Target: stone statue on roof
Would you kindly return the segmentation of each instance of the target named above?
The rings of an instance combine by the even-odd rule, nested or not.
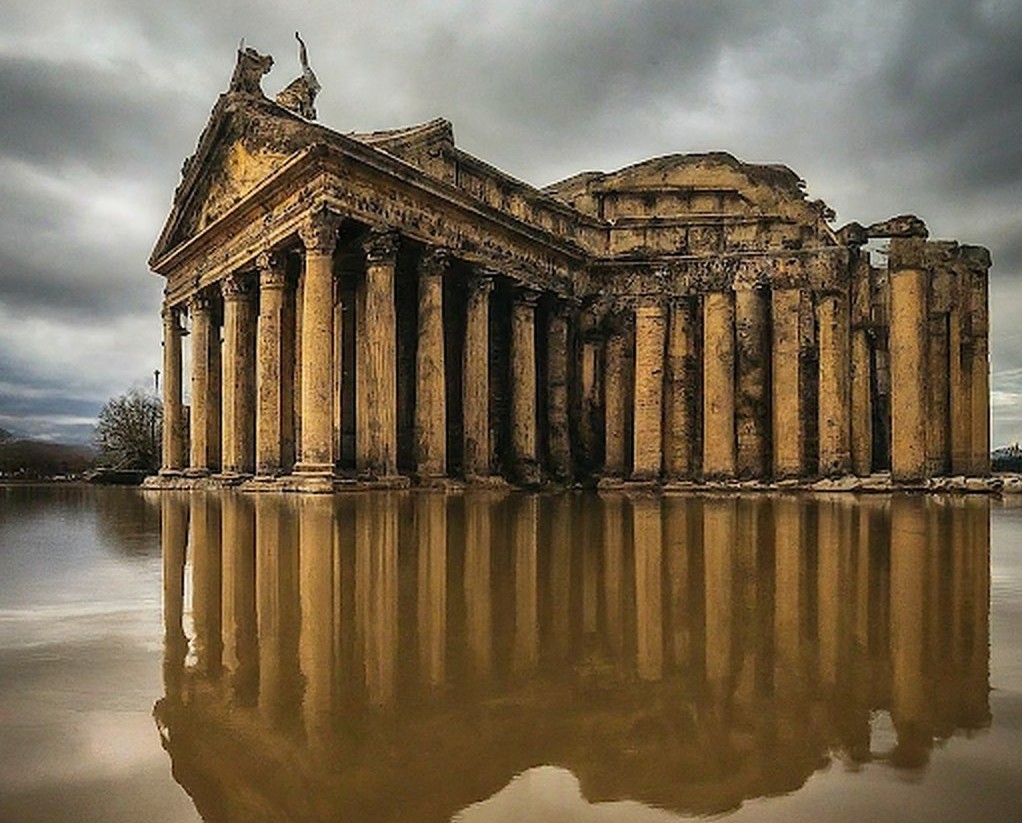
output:
[[[299,44],[299,56],[302,68],[302,74],[277,94],[275,100],[280,105],[308,120],[316,120],[316,113],[314,102],[321,86],[315,74],[309,64],[306,46],[299,33],[295,31],[295,36]]]

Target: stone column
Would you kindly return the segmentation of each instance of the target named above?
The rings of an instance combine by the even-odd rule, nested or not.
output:
[[[837,476],[847,474],[851,468],[850,447],[849,324],[848,304],[843,294],[823,291],[819,296],[816,308],[818,333],[819,387],[818,407],[819,473],[823,476]]]
[[[927,471],[928,476],[944,476],[950,472],[950,444],[951,438],[950,399],[950,349],[949,316],[953,286],[953,277],[947,267],[947,259],[955,248],[954,244],[927,242],[928,259],[931,267],[927,324],[927,447],[926,451]]]
[[[579,439],[587,472],[593,470],[598,466],[600,447],[600,421],[602,401],[602,384],[600,375],[602,340],[591,330],[582,341],[580,370],[581,402]]]
[[[627,382],[627,333],[620,322],[614,322],[605,343],[604,389],[605,394],[604,403],[605,414],[604,429],[604,474],[611,477],[623,477],[625,469],[626,406],[628,402]]]
[[[284,370],[285,349],[284,344],[284,294],[286,283],[285,270],[282,257],[276,254],[264,253],[258,257],[260,298],[257,325],[257,364],[256,387],[257,399],[256,422],[256,470],[258,475],[273,476],[281,472],[283,459],[283,431],[285,395],[282,377]]]
[[[734,478],[736,463],[735,436],[735,381],[734,292],[713,292],[706,295],[704,301],[704,317],[703,463],[702,470],[705,478]]]
[[[737,473],[740,478],[765,478],[769,473],[770,414],[769,409],[769,320],[770,294],[763,287],[742,287],[735,292],[736,365],[737,387],[735,408],[736,416],[735,424],[737,444]]]
[[[990,475],[990,434],[989,345],[988,270],[991,264],[989,252],[985,248],[965,245],[962,250],[972,269],[971,300],[972,333],[971,396],[972,450],[971,473],[977,476]]]
[[[227,475],[250,475],[254,469],[254,403],[255,381],[254,325],[251,280],[247,275],[233,273],[221,281],[224,309],[223,405],[223,437],[222,472]]]
[[[490,392],[489,313],[489,298],[494,282],[492,273],[479,273],[470,278],[468,288],[465,342],[463,353],[463,384],[462,388],[464,449],[463,459],[465,478],[470,480],[489,476],[491,468],[489,397]]]
[[[537,445],[537,396],[535,334],[535,307],[540,296],[539,292],[527,289],[521,289],[515,292],[512,310],[511,347],[512,443],[515,476],[521,483],[530,484],[539,482],[539,473]]]
[[[568,306],[559,300],[549,316],[547,360],[547,400],[548,448],[551,469],[555,478],[562,481],[570,479],[572,475],[571,441],[569,423],[568,372],[569,360],[569,341]]]
[[[850,325],[851,335],[851,367],[850,372],[851,418],[850,425],[852,470],[856,475],[865,476],[872,472],[872,440],[871,357],[870,339],[871,315],[871,269],[868,253],[863,252],[862,257],[855,269],[852,283]]]
[[[176,307],[167,305],[163,310],[163,417],[162,440],[162,466],[159,474],[168,475],[175,475],[180,473],[184,467],[183,439],[184,429],[182,397],[182,332]]]
[[[637,480],[654,480],[660,477],[663,459],[663,405],[665,342],[666,335],[664,306],[659,305],[646,305],[635,308],[635,368],[633,447],[633,468],[632,477]]]
[[[803,426],[802,367],[799,355],[802,347],[801,305],[804,299],[802,290],[796,288],[774,289],[772,296],[773,347],[772,356],[772,432],[774,476],[779,479],[801,477],[805,472],[805,432]]]
[[[357,319],[358,388],[360,396],[358,400],[356,462],[360,472],[377,477],[390,477],[397,474],[397,364],[395,272],[399,241],[398,233],[387,230],[374,230],[365,241],[366,266],[364,289],[360,315]]]
[[[696,403],[698,396],[698,324],[692,298],[681,298],[674,301],[671,307],[667,346],[667,384],[665,390],[665,404],[664,471],[669,479],[691,478],[695,475],[698,438],[699,434],[696,416]]]
[[[971,310],[972,306],[972,277],[967,268],[960,264],[955,267],[954,301],[951,314],[949,331],[951,450],[951,472],[957,475],[968,475],[971,471],[972,449],[972,375],[973,353]]]
[[[190,419],[190,463],[188,474],[201,477],[209,473],[211,452],[210,433],[210,358],[211,336],[211,301],[206,294],[200,292],[193,295],[189,303],[189,311],[191,319],[191,396]]]
[[[333,255],[337,237],[337,219],[324,209],[313,214],[300,230],[300,236],[305,248],[305,268],[301,312],[301,456],[295,473],[309,476],[332,477],[334,465],[333,442],[333,408],[334,394],[332,385],[333,369]]]
[[[926,389],[928,274],[923,265],[922,241],[915,238],[892,238],[890,256],[891,316],[890,335],[892,409],[892,440],[891,459],[892,479],[898,482],[922,481],[926,476],[927,393]]]
[[[443,275],[449,264],[449,253],[444,249],[434,249],[426,252],[421,258],[418,269],[419,282],[418,295],[418,343],[416,353],[416,381],[415,434],[417,473],[422,478],[443,477],[446,473],[446,437],[447,433],[445,356],[443,310]]]

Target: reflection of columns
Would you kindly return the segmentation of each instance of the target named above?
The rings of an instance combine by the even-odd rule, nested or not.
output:
[[[513,666],[515,671],[522,673],[534,670],[538,663],[539,649],[538,602],[538,499],[534,494],[518,498],[512,508],[511,543],[514,568],[515,593]]]
[[[198,670],[209,679],[219,679],[222,663],[221,607],[221,547],[219,513],[214,497],[202,492],[192,495],[189,528],[189,545],[191,549],[193,606],[194,646]]]
[[[707,500],[704,508],[703,541],[705,585],[705,659],[707,682],[717,697],[726,693],[732,668],[733,645],[732,641],[733,595],[733,554],[735,522],[735,501],[729,499]]]
[[[211,302],[208,296],[202,293],[194,294],[188,304],[191,320],[191,386],[190,427],[190,457],[189,474],[198,475],[207,474],[212,464],[211,423],[212,414],[210,365],[212,340],[211,317]]]
[[[481,275],[470,278],[468,288],[465,342],[463,353],[463,383],[462,387],[464,438],[463,451],[464,472],[467,479],[485,477],[490,474],[490,443],[489,400],[490,391],[489,312],[489,296],[493,287],[493,276]]]
[[[325,754],[330,736],[337,691],[334,649],[334,606],[333,504],[331,499],[311,496],[299,499],[299,583],[300,615],[299,660],[305,688],[302,705],[304,727],[309,750],[315,756]]]
[[[442,494],[426,493],[414,497],[418,571],[418,590],[417,594],[420,674],[423,682],[435,687],[443,685],[446,674],[447,544],[447,496]]]
[[[254,321],[251,283],[248,275],[233,273],[221,281],[224,309],[223,396],[223,452],[222,456],[223,472],[230,474],[250,474],[254,469],[254,398],[255,382]]]
[[[515,292],[512,309],[511,332],[511,351],[512,441],[515,475],[518,480],[525,483],[534,483],[539,481],[537,458],[537,401],[535,323],[535,307],[540,296],[538,292],[527,289],[520,289]]]
[[[671,307],[667,343],[664,430],[664,472],[669,479],[690,478],[695,474],[695,460],[698,435],[695,413],[696,409],[698,372],[697,357],[697,322],[693,298],[681,298],[674,301]]]
[[[551,616],[549,622],[552,644],[558,660],[568,660],[571,650],[572,584],[572,571],[573,529],[576,525],[573,521],[572,498],[566,495],[562,495],[552,501],[550,508],[550,527],[549,538],[550,554],[548,599]]]
[[[690,661],[692,608],[689,591],[690,559],[691,552],[690,525],[696,509],[696,502],[688,498],[666,497],[663,501],[664,516],[663,525],[663,545],[668,584],[668,603],[666,611],[669,615],[670,625],[669,647],[673,665],[682,670]]]
[[[569,424],[568,370],[569,356],[568,306],[559,300],[549,313],[547,360],[547,437],[550,465],[555,478],[562,480],[570,479],[572,472],[571,447]]]
[[[773,505],[775,530],[774,541],[775,557],[774,630],[775,693],[779,696],[799,691],[802,686],[802,611],[805,592],[804,552],[802,534],[804,519],[803,504],[799,499],[777,498]]]
[[[912,238],[893,238],[891,242],[890,267],[891,311],[890,336],[892,410],[892,436],[891,471],[893,480],[903,482],[919,481],[926,477],[927,393],[926,389],[928,278],[922,259],[922,241]]]
[[[824,696],[830,696],[837,685],[840,623],[839,618],[843,592],[841,574],[840,553],[846,542],[842,540],[839,505],[835,500],[824,498],[818,506],[817,575],[817,593],[818,674],[823,685],[828,689]]]
[[[163,413],[161,474],[177,474],[184,468],[184,428],[182,398],[182,336],[177,307],[166,305],[163,310]]]
[[[418,343],[416,351],[415,435],[417,472],[420,477],[439,477],[446,474],[446,441],[447,431],[443,299],[443,275],[449,265],[449,255],[446,249],[432,249],[423,254],[418,267]]]
[[[663,541],[661,518],[661,500],[649,497],[642,497],[633,499],[633,533],[636,597],[636,660],[638,677],[643,680],[659,680],[663,673],[663,630],[662,567]]]
[[[356,537],[355,598],[357,643],[362,656],[368,705],[379,708],[391,705],[395,698],[397,678],[398,627],[398,567],[397,546],[398,524],[398,498],[390,491],[370,500],[360,499],[356,502]]]
[[[926,716],[927,702],[923,670],[926,561],[928,554],[925,502],[921,497],[896,495],[891,499],[890,620],[890,637],[892,680],[892,718],[899,738],[893,759],[896,765],[919,766],[926,762],[932,744]]]
[[[849,318],[847,301],[842,295],[824,292],[819,294],[816,308],[818,337],[819,379],[818,406],[819,473],[824,476],[847,474],[850,468],[850,424],[849,349]]]
[[[229,492],[222,500],[222,581],[223,601],[222,606],[224,662],[234,697],[243,706],[255,700],[258,681],[258,653],[255,580],[255,540],[253,514],[249,499]]]
[[[334,411],[333,370],[334,331],[333,254],[336,245],[337,221],[324,210],[314,214],[301,228],[300,235],[305,248],[305,270],[303,279],[301,317],[301,456],[295,473],[311,475],[332,475],[334,465],[333,442]]]
[[[285,358],[284,337],[284,293],[286,282],[283,260],[279,255],[266,253],[258,257],[259,277],[259,312],[257,326],[256,393],[257,397],[256,428],[256,469],[258,474],[273,476],[282,470],[284,438],[283,431],[285,392],[282,378]]]
[[[736,463],[735,444],[735,385],[734,292],[713,292],[705,295],[703,319],[704,351],[703,422],[703,475],[708,478],[729,478],[734,476]]]
[[[802,348],[801,306],[804,298],[803,292],[796,288],[774,290],[772,294],[773,349],[772,354],[772,421],[773,471],[776,478],[800,477],[804,472],[806,447],[803,423],[802,366],[800,355]]]
[[[850,326],[851,342],[850,385],[851,418],[850,425],[852,471],[862,477],[872,472],[872,437],[871,358],[870,340],[871,308],[870,264],[868,253],[864,253],[854,270],[852,282]]]
[[[659,305],[638,306],[635,310],[635,364],[633,448],[633,478],[640,480],[652,480],[660,477],[663,455],[663,434],[662,430],[664,381],[665,317],[664,307]]]
[[[371,475],[384,477],[396,474],[397,446],[397,368],[395,274],[399,237],[394,231],[373,231],[365,243],[366,263],[364,290],[360,304],[362,310],[356,321],[357,334],[359,411],[356,416],[358,426],[356,456],[359,470]]]
[[[623,647],[623,616],[622,611],[623,589],[622,585],[624,545],[625,539],[623,514],[624,498],[615,495],[602,500],[603,516],[603,554],[604,600],[606,614],[605,627],[608,644],[612,653],[621,654]]]
[[[612,477],[624,476],[625,467],[626,405],[628,401],[627,382],[627,339],[625,330],[617,326],[610,331],[606,341],[604,391],[605,389],[605,423],[604,427],[605,445],[605,474]]]
[[[735,424],[737,444],[737,474],[743,478],[763,478],[769,475],[769,429],[770,421],[768,399],[769,384],[768,375],[770,355],[769,348],[769,317],[770,295],[765,288],[740,288],[735,295],[736,367],[737,381],[735,407]]]
[[[492,509],[491,501],[485,496],[469,493],[465,497],[465,532],[464,581],[466,633],[472,672],[480,681],[488,679],[492,670],[493,646],[493,624],[491,584],[491,535],[490,520]]]
[[[298,661],[299,613],[299,552],[289,507],[281,498],[271,495],[256,495],[255,502],[256,565],[259,685],[259,709],[272,729],[285,725],[287,711],[298,702],[300,682]]]
[[[183,495],[169,493],[161,498],[161,547],[163,578],[164,657],[163,662],[164,692],[168,699],[177,700],[181,698],[180,688],[187,647],[187,641],[183,628],[184,598],[184,582],[188,520],[188,498]]]

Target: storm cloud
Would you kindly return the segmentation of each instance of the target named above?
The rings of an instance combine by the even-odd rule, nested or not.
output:
[[[317,104],[322,122],[342,132],[392,127],[443,116],[453,121],[458,145],[512,174],[540,186],[586,169],[610,170],[657,154],[725,149],[748,161],[784,163],[807,180],[810,196],[825,199],[844,221],[871,222],[911,210],[926,218],[933,235],[990,246],[994,259],[991,289],[995,445],[1022,439],[1022,334],[1015,319],[1022,307],[1022,140],[1022,4],[1015,0],[863,0],[782,2],[643,0],[476,2],[220,3],[101,0],[87,4],[41,0],[7,9],[0,45],[0,263],[0,427],[51,437],[81,437],[103,400],[134,385],[149,385],[160,362],[160,279],[148,273],[145,262],[168,210],[183,158],[190,154],[216,97],[227,85],[240,38],[277,60],[263,87],[272,94],[299,73],[292,32],[302,30],[323,89]]]

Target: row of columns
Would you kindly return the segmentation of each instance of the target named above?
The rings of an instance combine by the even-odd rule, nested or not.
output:
[[[848,287],[830,289],[745,287],[678,298],[641,300],[630,315],[613,320],[604,347],[604,474],[636,480],[791,478],[871,474],[883,458],[874,454],[875,420],[889,413],[891,476],[900,483],[949,474],[989,474],[989,385],[986,262],[979,250],[966,254],[956,270],[933,274],[933,266],[893,264],[883,318],[875,316],[873,271],[866,256],[854,267]],[[889,412],[877,405],[878,368],[893,395]],[[890,364],[875,358],[876,338],[890,336]],[[896,238],[891,260],[900,260]]]
[[[335,310],[334,257],[339,221],[324,211],[305,223],[299,233],[304,249],[304,267],[290,314],[286,295],[288,280],[282,255],[269,252],[258,257],[258,314],[255,310],[253,278],[237,272],[220,281],[223,310],[222,386],[219,378],[221,350],[212,297],[205,291],[192,295],[187,306],[191,324],[191,373],[190,454],[185,458],[182,394],[182,332],[178,306],[164,310],[164,474],[207,475],[219,465],[222,475],[273,477],[289,471],[288,440],[299,441],[294,474],[308,478],[332,478],[338,458],[339,382],[342,313]],[[398,351],[395,277],[400,236],[394,231],[371,231],[364,243],[365,269],[355,291],[355,466],[362,476],[387,479],[398,474]],[[571,472],[568,395],[568,318],[563,306],[550,313],[547,408],[539,409],[535,310],[542,294],[534,289],[514,288],[510,328],[511,444],[515,479],[529,484],[540,479],[540,415],[548,425],[551,469],[566,478]],[[426,249],[419,260],[415,375],[414,446],[416,473],[425,480],[447,476],[447,377],[443,285],[452,258],[446,249]],[[493,469],[491,433],[490,298],[498,272],[478,268],[468,282],[462,368],[463,470],[468,479],[486,478]],[[289,382],[287,328],[293,322],[298,368]],[[289,408],[292,390],[299,397],[292,420]]]

